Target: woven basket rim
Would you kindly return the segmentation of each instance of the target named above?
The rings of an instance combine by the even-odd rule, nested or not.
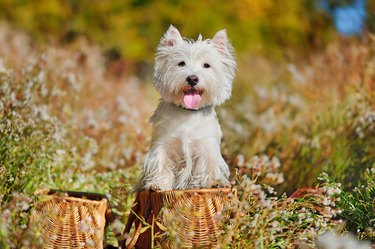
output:
[[[39,196],[48,196],[66,198],[75,198],[88,200],[95,201],[101,201],[105,198],[108,202],[110,200],[109,199],[107,195],[98,193],[90,192],[73,191],[69,190],[53,189],[39,189],[34,192],[34,195]]]
[[[84,198],[68,196],[50,195],[42,195],[39,197],[43,199],[41,200],[57,199],[61,199],[65,201],[71,201],[85,203],[102,202],[107,202],[109,201],[105,198],[104,198],[101,200],[95,200]]]
[[[229,192],[235,190],[235,188],[228,187],[224,188],[214,188],[194,189],[176,190],[157,190],[153,192],[160,193],[182,193],[180,194],[187,193],[204,193]],[[144,191],[139,191],[142,192],[150,192],[146,190],[142,190]]]

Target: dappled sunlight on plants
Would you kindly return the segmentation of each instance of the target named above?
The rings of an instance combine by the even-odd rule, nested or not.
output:
[[[319,185],[313,189],[313,193],[309,195],[293,196],[288,198],[286,195],[279,195],[273,188],[285,181],[280,171],[280,163],[277,158],[271,158],[264,155],[260,157],[253,157],[247,162],[238,164],[238,179],[235,185],[238,190],[238,199],[227,205],[227,209],[223,213],[224,226],[222,233],[222,244],[230,245],[233,248],[239,248],[248,246],[256,248],[295,247],[314,246],[317,236],[328,229],[336,227],[343,221],[335,218],[340,211],[334,206],[338,199],[332,196],[340,190],[335,185]]]
[[[277,155],[282,163],[284,173],[288,183],[281,185],[280,189],[293,192],[297,186],[311,185],[322,171],[328,171],[336,180],[345,181],[345,186],[353,186],[362,180],[359,174],[348,174],[352,170],[359,173],[374,165],[374,154],[372,149],[374,145],[371,113],[375,109],[374,94],[374,38],[369,37],[363,42],[348,44],[339,40],[327,47],[326,51],[312,55],[298,64],[278,65],[261,63],[255,64],[255,70],[273,71],[277,74],[266,77],[254,72],[255,78],[251,73],[253,62],[247,60],[240,66],[240,70],[247,70],[245,74],[240,74],[235,90],[248,93],[248,96],[235,95],[225,108],[218,110],[224,127],[224,151],[233,161],[235,156],[238,152],[248,157],[255,154],[264,153],[271,155]],[[367,127],[364,134],[361,127]]]
[[[112,79],[105,76],[105,68],[100,50],[84,40],[78,49],[70,49],[52,46],[45,48],[32,45],[30,39],[22,33],[12,31],[3,24],[0,28],[1,37],[0,42],[0,130],[1,168],[0,172],[1,186],[0,201],[2,205],[1,212],[4,218],[1,220],[2,228],[0,235],[4,244],[12,247],[20,246],[17,241],[25,229],[19,224],[27,224],[28,215],[19,213],[26,210],[12,208],[12,203],[18,200],[18,193],[27,196],[32,195],[37,188],[57,188],[99,192],[110,194],[117,193],[116,188],[127,188],[135,178],[136,165],[140,163],[147,144],[147,118],[151,112],[151,106],[135,78],[120,78]],[[119,206],[127,204],[123,195]],[[9,227],[5,224],[14,224],[16,227]],[[116,204],[116,197],[110,199]],[[143,101],[141,109],[138,102]]]

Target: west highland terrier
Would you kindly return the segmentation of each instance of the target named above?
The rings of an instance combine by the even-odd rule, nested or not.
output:
[[[181,189],[204,188],[214,186],[223,186],[228,185],[229,169],[220,152],[220,146],[222,134],[215,111],[214,106],[221,104],[231,96],[232,84],[235,74],[236,64],[233,47],[229,41],[225,30],[218,31],[212,39],[202,40],[202,35],[195,41],[182,38],[178,30],[171,25],[162,38],[157,49],[154,72],[154,83],[157,90],[161,95],[160,103],[150,120],[153,126],[153,134],[150,149],[145,158],[140,179],[136,187],[137,191],[144,189],[161,190]]]

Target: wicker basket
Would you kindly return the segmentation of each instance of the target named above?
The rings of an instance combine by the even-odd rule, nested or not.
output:
[[[30,221],[30,227],[35,230],[34,234],[35,238],[31,248],[103,248],[104,230],[107,222],[113,219],[107,198],[103,195],[79,192],[62,192],[52,190],[42,194],[31,216]]]
[[[236,189],[226,188],[214,188],[212,189],[178,190],[166,191],[157,191],[153,192],[143,191],[138,193],[131,213],[123,233],[123,237],[119,244],[121,248],[151,248],[151,244],[160,244],[164,248],[171,248],[175,247],[182,248],[189,248],[193,247],[208,248],[216,245],[219,234],[220,222],[215,218],[216,214],[223,209],[224,203],[228,202],[231,198],[236,198],[237,194]],[[162,233],[168,221],[175,229],[175,238],[171,241]],[[148,224],[153,224],[153,236],[156,241],[152,241],[151,228],[147,228]],[[134,224],[135,230],[132,234],[131,229]],[[178,246],[174,243],[179,240]],[[163,206],[163,212],[159,213]],[[146,224],[142,220],[148,222]]]

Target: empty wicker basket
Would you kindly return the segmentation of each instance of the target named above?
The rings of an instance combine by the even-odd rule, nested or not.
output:
[[[120,248],[151,248],[151,244],[160,244],[164,248],[173,248],[171,247],[184,248],[199,247],[201,248],[214,247],[218,240],[220,225],[220,220],[216,216],[223,208],[225,203],[232,198],[236,198],[236,190],[229,188],[215,188],[211,189],[203,189],[183,190],[161,191],[150,192],[146,191],[138,192],[135,203],[123,233],[124,236],[120,242]],[[163,235],[165,226],[169,224],[174,226],[174,238],[170,239]],[[135,230],[132,234],[131,229],[134,224]],[[153,225],[153,232],[151,229],[147,224]],[[153,236],[156,241],[151,241]],[[163,206],[163,212],[159,213]],[[146,224],[142,220],[148,222]]]
[[[48,193],[41,196],[30,219],[30,226],[35,232],[32,248],[103,248],[104,229],[107,221],[113,218],[111,214],[108,201],[104,195],[90,193],[49,191]]]

